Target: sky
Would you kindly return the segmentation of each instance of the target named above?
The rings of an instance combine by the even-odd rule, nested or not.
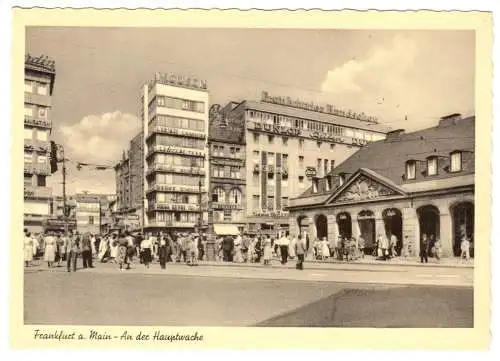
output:
[[[140,107],[139,97],[141,85],[150,80],[156,72],[169,72],[207,80],[211,102],[223,105],[229,101],[258,100],[263,89],[274,95],[287,96],[313,102],[333,104],[337,107],[376,116],[391,128],[412,131],[436,125],[440,116],[456,112],[466,115],[474,114],[475,35],[473,31],[421,30],[410,31],[360,30],[228,29],[142,28],[28,27],[26,33],[26,51],[33,55],[45,54],[56,61],[56,80],[52,102],[52,139],[64,146],[68,159],[67,194],[85,191],[100,193],[115,193],[115,170],[76,169],[76,161],[113,166],[119,161],[131,138],[140,131],[138,116]],[[49,177],[48,184],[55,194],[62,194],[61,171]]]

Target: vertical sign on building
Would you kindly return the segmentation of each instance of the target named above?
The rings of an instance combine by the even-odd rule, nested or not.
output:
[[[261,203],[262,209],[267,209],[267,154],[264,150],[261,153]]]
[[[276,200],[276,209],[277,211],[281,210],[282,206],[281,201],[281,184],[282,176],[281,172],[282,162],[282,157],[281,153],[276,153],[276,190],[275,194]]]

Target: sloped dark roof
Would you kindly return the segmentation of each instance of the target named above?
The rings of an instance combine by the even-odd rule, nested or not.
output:
[[[369,143],[336,167],[329,175],[338,180],[342,173],[347,179],[362,168],[368,169],[398,185],[420,182],[431,179],[435,180],[458,177],[474,173],[473,162],[465,164],[462,172],[452,173],[446,170],[449,165],[449,156],[452,151],[463,151],[473,159],[475,148],[475,116],[452,121],[442,121],[438,126],[414,132],[389,135],[387,139]],[[404,178],[406,162],[410,160],[424,161],[431,156],[437,156],[443,161],[439,161],[438,174],[428,177],[420,173],[421,168],[417,167],[417,177],[413,180],[408,180]],[[321,194],[334,193],[339,186],[339,182],[335,182],[332,190],[326,192],[325,187],[326,178],[322,178],[318,186],[318,192],[313,193],[311,187],[297,198],[315,197]]]

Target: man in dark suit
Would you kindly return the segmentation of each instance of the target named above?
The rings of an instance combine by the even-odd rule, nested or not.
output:
[[[81,244],[82,252],[82,256],[83,268],[93,268],[92,263],[92,255],[91,238],[89,233],[85,233],[82,240],[82,246]]]
[[[232,254],[234,247],[234,238],[228,235],[224,238],[222,246],[223,252],[223,260],[226,262],[232,262],[233,260],[233,254]]]

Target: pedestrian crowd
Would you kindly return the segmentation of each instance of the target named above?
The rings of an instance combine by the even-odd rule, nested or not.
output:
[[[206,233],[188,232],[163,232],[145,234],[115,231],[102,236],[85,233],[81,234],[77,231],[67,232],[49,232],[33,235],[25,229],[24,236],[24,259],[26,268],[32,266],[34,261],[42,260],[47,263],[48,268],[61,267],[65,261],[68,272],[77,270],[77,259],[81,258],[82,268],[94,268],[93,260],[103,263],[108,262],[116,264],[120,270],[130,269],[132,263],[140,263],[149,269],[151,262],[158,262],[163,270],[168,262],[197,266],[199,261],[208,260],[207,237]],[[374,245],[367,246],[363,236],[357,238],[339,236],[336,241],[330,241],[325,237],[311,241],[307,234],[295,236],[283,231],[276,236],[267,235],[227,235],[215,236],[215,243],[211,250],[214,261],[238,263],[256,263],[270,266],[277,258],[283,266],[290,260],[297,260],[296,269],[303,269],[304,260],[323,260],[353,261],[371,254],[376,260],[385,261],[395,257],[407,257],[414,254],[408,241],[400,242],[394,234],[383,235],[379,234]],[[439,238],[431,234],[423,234],[420,246],[420,259],[422,263],[428,263],[428,257],[435,257],[438,262],[441,258],[442,250]],[[460,258],[469,260],[473,248],[471,238],[462,234],[460,246]]]

